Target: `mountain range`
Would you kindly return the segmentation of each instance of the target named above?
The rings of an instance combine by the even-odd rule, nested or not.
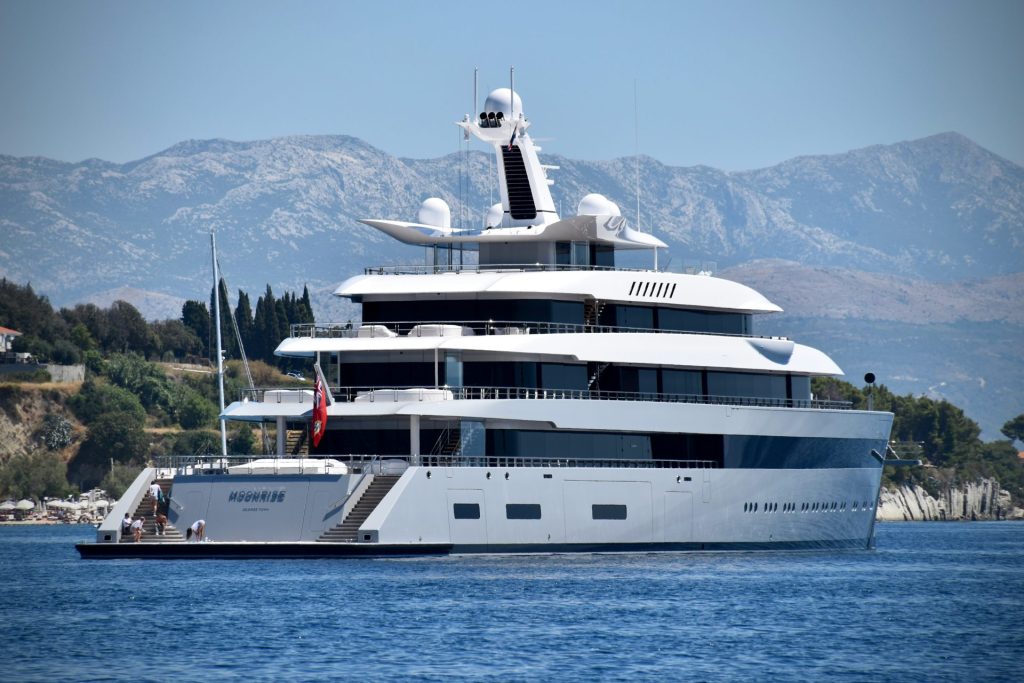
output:
[[[995,438],[1002,422],[1024,410],[1018,389],[1024,382],[1021,353],[1024,324],[1024,169],[953,132],[828,156],[799,157],[765,169],[731,173],[704,166],[674,168],[647,157],[584,162],[541,153],[544,163],[554,164],[552,194],[562,215],[572,215],[582,195],[599,191],[618,203],[631,223],[637,224],[636,172],[639,164],[640,229],[653,231],[670,246],[659,262],[671,270],[688,260],[715,261],[721,275],[755,286],[787,310],[761,323],[764,330],[812,342],[833,355],[855,383],[864,370],[873,370],[893,390],[954,398]],[[119,164],[93,159],[74,164],[37,157],[0,157],[0,275],[20,283],[28,282],[58,305],[126,299],[152,318],[178,316],[184,298],[207,299],[210,279],[209,231],[216,229],[222,269],[231,287],[259,294],[269,282],[276,292],[310,286],[319,320],[352,318],[358,311],[329,295],[341,280],[369,265],[423,262],[424,254],[355,221],[362,217],[414,218],[422,199],[439,195],[451,205],[454,225],[480,225],[486,208],[497,199],[492,155],[468,151],[428,160],[396,158],[350,136],[296,136],[259,141],[192,140],[134,162]],[[634,265],[650,266],[650,255],[633,256]]]

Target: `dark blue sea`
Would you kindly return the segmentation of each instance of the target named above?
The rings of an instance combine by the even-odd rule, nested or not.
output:
[[[980,523],[890,523],[878,525],[875,551],[474,557],[396,560],[82,561],[72,544],[93,538],[91,526],[0,527],[0,679],[5,681],[430,680],[929,681],[1023,681],[1024,669],[1024,522]]]

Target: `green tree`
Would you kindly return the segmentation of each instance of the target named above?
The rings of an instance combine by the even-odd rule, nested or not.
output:
[[[106,365],[106,374],[112,383],[129,391],[138,397],[143,406],[147,409],[158,407],[169,407],[171,403],[171,395],[165,373],[160,366],[149,362],[137,354],[115,354],[110,356]]]
[[[68,404],[77,417],[83,422],[90,425],[104,415],[114,413],[121,419],[131,422],[141,430],[145,420],[145,410],[137,397],[125,389],[98,381],[87,380],[79,393],[68,400]]]
[[[208,343],[212,332],[210,312],[202,301],[189,300],[183,305],[181,322],[193,332],[202,345],[201,354],[208,356]]]
[[[214,455],[220,453],[220,437],[218,432],[206,430],[191,430],[181,432],[174,442],[173,453],[185,455]]]
[[[240,358],[231,320],[231,310],[228,298],[226,283],[222,278],[219,283],[220,307],[221,346],[226,358]],[[216,339],[212,338],[210,342],[211,350],[210,360],[216,362],[214,349],[216,348]],[[210,312],[215,313],[213,296],[214,291],[211,286],[210,297]]]
[[[73,482],[77,482],[82,490],[88,490],[98,485],[111,470],[111,461],[124,464],[133,463],[140,464],[145,461],[148,448],[148,442],[140,422],[136,422],[132,417],[123,413],[109,412],[101,415],[90,424],[88,435],[76,455],[68,465],[68,479]]]
[[[186,385],[179,385],[176,390],[174,405],[175,414],[180,425],[186,430],[197,429],[211,426],[218,414],[216,406],[197,391]]]
[[[133,351],[144,356],[149,352],[152,346],[148,325],[137,309],[127,302],[119,300],[113,303],[108,313],[109,328],[107,337],[103,340],[105,349],[109,352],[124,352]]]
[[[182,359],[191,355],[202,355],[204,348],[203,343],[193,330],[179,320],[172,319],[170,320],[160,321],[149,324],[152,336],[159,340],[161,351],[165,356],[169,353],[174,358]]]
[[[77,365],[81,360],[81,355],[78,347],[69,341],[63,339],[59,339],[54,343],[51,355],[51,360],[57,364],[68,365]]]
[[[67,477],[67,467],[57,453],[43,451],[34,451],[12,457],[0,471],[0,490],[12,497],[40,500],[43,496],[60,497],[68,494],[70,490]]]
[[[1024,442],[1024,414],[1020,414],[1005,423],[1001,429],[1002,434],[1012,441]]]
[[[97,346],[95,340],[90,332],[89,328],[82,322],[77,322],[71,330],[70,337],[70,341],[78,347],[82,351],[88,351],[95,350]]]
[[[31,284],[19,285],[2,278],[0,282],[0,319],[4,326],[17,330],[27,337],[33,337],[49,344],[67,336],[67,324],[54,310],[47,298],[36,294],[33,290]]]
[[[253,330],[253,319],[249,296],[243,291],[239,289],[238,296],[238,303],[234,311],[234,315],[241,339],[247,354],[251,357],[254,351]]]
[[[84,351],[96,349],[103,340],[108,338],[110,326],[108,316],[109,311],[98,307],[94,304],[79,304],[71,309],[62,309],[60,315],[72,329],[71,340]],[[81,330],[74,332],[80,326],[85,329],[86,336]]]
[[[131,485],[141,472],[142,468],[137,466],[115,463],[100,482],[99,487],[105,491],[110,497],[115,499],[120,498]]]
[[[228,450],[229,454],[238,455],[245,455],[252,454],[255,441],[252,430],[247,423],[243,423],[238,427],[230,430],[228,438]]]

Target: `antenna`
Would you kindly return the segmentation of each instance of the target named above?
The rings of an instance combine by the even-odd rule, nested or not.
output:
[[[639,117],[638,94],[638,81],[634,78],[634,115],[635,179],[637,231],[641,231],[641,206],[639,150]],[[654,261],[653,266],[656,273],[658,270],[658,248],[654,246],[653,250]],[[653,235],[653,226],[648,232]]]
[[[478,91],[478,68],[474,68],[473,97],[473,104],[470,113],[471,121],[476,120],[477,113]],[[468,138],[468,129],[467,131],[467,140]]]
[[[220,297],[221,289],[220,285],[215,233],[215,228],[210,231],[214,285],[214,310],[216,329],[217,371],[220,413],[219,418],[221,438],[221,456],[227,456],[226,424],[223,414],[225,409],[224,392],[224,376],[221,331],[220,304]]]
[[[510,90],[511,94],[510,101],[510,119],[514,119],[515,115],[514,108],[514,66],[510,66]]]
[[[635,188],[637,209],[636,210],[636,218],[637,230],[641,231],[640,195],[639,172],[639,154],[638,131],[638,88],[637,79],[634,79],[634,145],[635,167]]]

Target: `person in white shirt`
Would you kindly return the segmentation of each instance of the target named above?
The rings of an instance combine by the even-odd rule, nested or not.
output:
[[[121,533],[122,537],[127,536],[131,531],[132,520],[129,513],[125,513],[124,518],[121,523]]]
[[[194,537],[197,542],[202,542],[205,534],[205,520],[200,519],[195,521],[186,531],[186,540],[190,540]]]
[[[140,517],[132,522],[131,529],[134,541],[137,542],[141,541],[143,531],[143,527],[145,519],[144,517]]]
[[[153,514],[155,515],[158,511],[159,504],[163,496],[161,486],[155,481],[149,486],[149,491],[153,504]]]

